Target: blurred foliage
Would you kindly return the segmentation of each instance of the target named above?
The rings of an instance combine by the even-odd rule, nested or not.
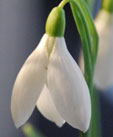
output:
[[[39,131],[34,127],[33,126],[32,124],[26,124],[22,129],[23,133],[28,137],[47,137],[45,136]]]
[[[113,0],[102,0],[102,7],[103,9],[109,11],[107,12],[113,13]]]
[[[96,0],[85,0],[89,8],[91,13],[93,14],[95,6]]]

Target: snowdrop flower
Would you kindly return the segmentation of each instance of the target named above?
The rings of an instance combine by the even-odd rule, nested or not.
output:
[[[16,127],[20,127],[22,125],[28,120],[32,113],[36,105],[44,117],[45,117],[49,120],[56,123],[60,127],[66,122],[70,124],[73,127],[81,130],[84,132],[86,132],[90,124],[91,110],[90,94],[85,80],[77,64],[72,57],[68,51],[65,41],[64,37],[65,25],[65,17],[64,10],[58,7],[53,9],[48,18],[46,26],[46,32],[42,38],[39,44],[36,48],[26,60],[17,77],[13,88],[13,92],[11,100],[11,110],[13,119]]]
[[[105,90],[109,88],[113,85],[113,61],[112,63],[113,55],[113,14],[108,12],[104,10],[101,10],[98,15],[95,21],[95,24],[99,35],[100,41],[99,46],[99,50],[98,54],[97,61],[95,68],[95,72],[94,79],[95,84],[97,87],[102,89]]]

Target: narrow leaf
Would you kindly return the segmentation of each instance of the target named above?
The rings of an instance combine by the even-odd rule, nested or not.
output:
[[[84,61],[85,65],[85,77],[87,82],[92,80],[88,79],[91,77],[88,77],[92,75],[92,73],[91,54],[91,45],[90,47],[91,43],[91,40],[89,31],[88,26],[88,25],[84,16],[84,14],[82,10],[78,4],[78,3],[74,1],[72,2],[71,3],[71,7],[73,15],[74,18],[77,26],[78,31],[80,35],[83,46]],[[90,86],[89,84],[88,86]]]
[[[98,36],[94,23],[92,16],[89,10],[85,1],[83,0],[76,0],[81,8],[83,12],[87,22],[91,37],[91,42],[92,40],[91,47],[91,52],[93,63],[93,67],[94,67],[96,60],[98,48]]]

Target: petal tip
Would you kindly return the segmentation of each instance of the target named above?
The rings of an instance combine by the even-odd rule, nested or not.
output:
[[[11,106],[11,111],[12,119],[16,128],[18,129],[19,128],[26,122],[23,118],[18,115],[12,105]]]
[[[65,121],[62,121],[62,123],[60,122],[55,124],[60,128],[65,124]]]
[[[16,119],[12,116],[14,124],[17,129],[21,127],[22,125],[20,121]]]
[[[84,125],[81,126],[80,130],[84,133],[86,133],[88,131],[90,124],[90,120],[89,122],[84,124]]]
[[[86,133],[88,129],[89,128],[84,128],[80,130],[84,132],[82,133]]]
[[[17,129],[21,127],[22,125],[22,123],[20,121],[12,111],[12,117],[14,124]]]
[[[21,127],[22,126],[18,123],[14,122],[15,126],[17,129]]]

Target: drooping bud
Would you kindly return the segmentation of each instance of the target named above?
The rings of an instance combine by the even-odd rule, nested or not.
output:
[[[46,26],[46,33],[50,35],[51,36],[60,37],[64,36],[65,28],[65,13],[63,9],[59,7],[54,7],[56,8],[53,8],[49,15],[47,19]]]

